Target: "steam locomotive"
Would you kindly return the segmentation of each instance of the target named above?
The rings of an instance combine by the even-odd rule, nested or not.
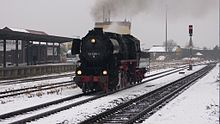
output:
[[[127,34],[125,35],[114,33],[108,32],[104,32],[102,28],[95,28],[89,31],[87,35],[81,39],[74,40],[72,44],[72,55],[79,54],[80,62],[79,60],[80,65],[76,68],[75,72],[76,76],[73,78],[76,83],[82,90],[85,93],[93,91],[102,91],[106,92],[123,88],[141,81],[144,77],[146,70],[145,68],[139,68],[141,50],[140,49],[140,41],[131,35]]]

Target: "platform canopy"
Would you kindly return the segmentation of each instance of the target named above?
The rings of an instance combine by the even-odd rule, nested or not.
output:
[[[18,30],[14,30],[10,28],[6,27],[4,29],[0,29],[0,40],[16,40],[29,41],[33,41],[50,42],[63,43],[72,41],[75,39],[73,38],[64,37],[49,35],[45,33],[38,32],[31,30],[24,30],[26,29]]]

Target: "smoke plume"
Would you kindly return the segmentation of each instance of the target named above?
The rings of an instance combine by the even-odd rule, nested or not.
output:
[[[124,18],[129,17],[133,17],[141,13],[152,13],[158,16],[160,16],[164,14],[166,5],[169,13],[169,16],[174,17],[181,17],[188,16],[197,17],[202,16],[208,13],[217,3],[218,6],[218,1],[216,0],[96,0],[95,4],[92,9],[91,12],[92,15],[96,21],[99,21],[109,17],[113,18],[117,17]]]
[[[133,16],[145,10],[147,10],[149,4],[147,3],[152,0],[96,0],[95,6],[93,7],[91,12],[95,20],[99,20],[103,19],[103,16],[105,16],[105,18],[108,18],[109,14],[111,17],[120,17]]]

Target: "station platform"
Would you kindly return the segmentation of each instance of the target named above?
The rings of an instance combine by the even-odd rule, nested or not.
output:
[[[75,70],[76,65],[71,63],[58,63],[54,64],[48,64],[34,65],[24,66],[12,67],[0,68],[0,80],[12,79],[16,79],[20,78],[36,76],[43,75],[59,73],[67,72],[71,72]]]

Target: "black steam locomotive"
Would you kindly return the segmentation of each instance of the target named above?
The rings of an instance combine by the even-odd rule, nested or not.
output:
[[[96,28],[91,30],[87,35],[80,40],[74,40],[72,44],[72,54],[79,54],[80,61],[80,65],[76,69],[76,75],[74,79],[77,85],[81,88],[83,92],[98,91],[103,91],[107,92],[111,90],[114,90],[126,87],[135,83],[140,82],[144,78],[145,68],[139,68],[140,54],[141,54],[140,45],[140,41],[131,35],[123,35],[115,33],[103,32],[103,28]]]

